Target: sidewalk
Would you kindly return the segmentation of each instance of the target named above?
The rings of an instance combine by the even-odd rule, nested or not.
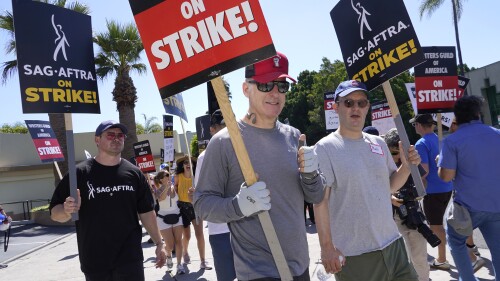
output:
[[[8,262],[8,267],[0,270],[0,276],[2,276],[2,280],[17,281],[56,281],[65,280],[84,281],[85,279],[79,268],[79,263],[76,239],[76,235],[73,233],[43,248]],[[189,251],[192,259],[191,264],[187,265],[187,273],[176,277],[178,281],[189,280],[216,280],[215,270],[199,270],[200,261],[198,257],[194,234],[190,242]],[[155,247],[151,244],[145,243],[150,236],[146,235],[143,238],[143,248],[145,259],[144,263],[146,280],[173,280],[167,272],[166,274],[166,268],[158,269],[154,268],[154,253]],[[314,226],[307,227],[308,233],[309,251],[311,260],[310,267],[311,280],[318,280],[317,273],[321,266],[319,262],[320,256],[319,240]],[[452,267],[451,271],[431,270],[431,280],[438,281],[457,280],[457,273],[449,250],[447,254]],[[491,264],[491,255],[487,249],[480,248],[481,255],[487,260],[486,266],[480,269],[475,275],[482,280],[494,280]],[[208,242],[207,228],[204,228],[205,232],[206,246],[206,256],[213,266],[210,244]],[[437,250],[428,246],[429,260],[437,253]],[[327,280],[334,280],[333,277]],[[175,275],[175,268],[173,272]]]

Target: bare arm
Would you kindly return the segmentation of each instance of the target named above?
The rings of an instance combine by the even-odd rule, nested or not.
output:
[[[176,193],[178,194],[178,192],[179,178],[177,174],[174,179],[174,188]]]
[[[321,257],[324,268],[327,273],[335,273],[341,270],[342,266],[344,262],[343,254],[335,247],[331,233],[330,222],[329,205],[328,207],[331,189],[331,188],[327,186],[323,200],[318,204],[314,204],[314,209],[317,231],[320,243],[321,253]]]
[[[156,267],[161,268],[166,262],[166,253],[163,241],[159,230],[157,225],[155,211],[151,211],[145,213],[139,214],[140,219],[143,225],[151,237],[153,241],[156,246]]]
[[[406,153],[400,153],[401,165],[390,177],[390,185],[391,193],[397,192],[404,184],[407,180],[410,173],[410,164],[419,165],[421,160],[418,152],[413,145],[408,148],[408,160],[405,154]],[[402,152],[404,151],[402,145],[401,140],[399,143],[399,150]]]
[[[79,211],[81,203],[80,191],[78,188],[77,191],[78,200],[76,200],[72,197],[68,196],[63,204],[59,204],[55,206],[51,209],[51,219],[55,221],[63,223],[68,221],[71,219],[71,215],[72,213],[76,213]]]
[[[439,167],[438,170],[438,175],[443,181],[448,182],[454,179],[456,174],[456,170]]]

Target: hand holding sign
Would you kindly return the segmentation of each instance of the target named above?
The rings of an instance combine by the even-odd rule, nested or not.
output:
[[[76,199],[70,196],[67,197],[63,204],[64,210],[64,212],[67,214],[71,214],[76,213],[79,211],[81,204],[81,200],[80,191],[81,190],[77,189],[77,197]]]

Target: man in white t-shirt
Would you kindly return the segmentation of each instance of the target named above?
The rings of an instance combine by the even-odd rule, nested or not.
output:
[[[227,223],[214,223],[207,221],[209,236],[209,241],[212,249],[212,253],[214,260],[214,265],[217,277],[217,280],[234,280],[236,276],[234,265],[233,253],[230,242],[230,232]],[[210,133],[212,136],[221,130],[226,127],[221,111],[218,109],[211,114],[210,127]],[[197,163],[197,169],[200,170],[202,166],[205,155],[205,150],[198,156]],[[197,186],[199,175],[197,171],[194,181],[195,186]]]

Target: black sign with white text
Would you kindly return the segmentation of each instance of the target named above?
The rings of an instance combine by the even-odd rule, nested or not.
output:
[[[100,113],[92,38],[91,17],[77,12],[53,5],[35,1],[17,0],[12,0],[13,9],[18,68],[20,83],[23,113]]]
[[[374,1],[370,0],[340,0],[330,13],[337,35],[348,74],[350,78],[364,82],[368,90],[372,89],[393,77],[410,68],[424,61],[422,50],[409,16],[404,4],[403,0]]]

